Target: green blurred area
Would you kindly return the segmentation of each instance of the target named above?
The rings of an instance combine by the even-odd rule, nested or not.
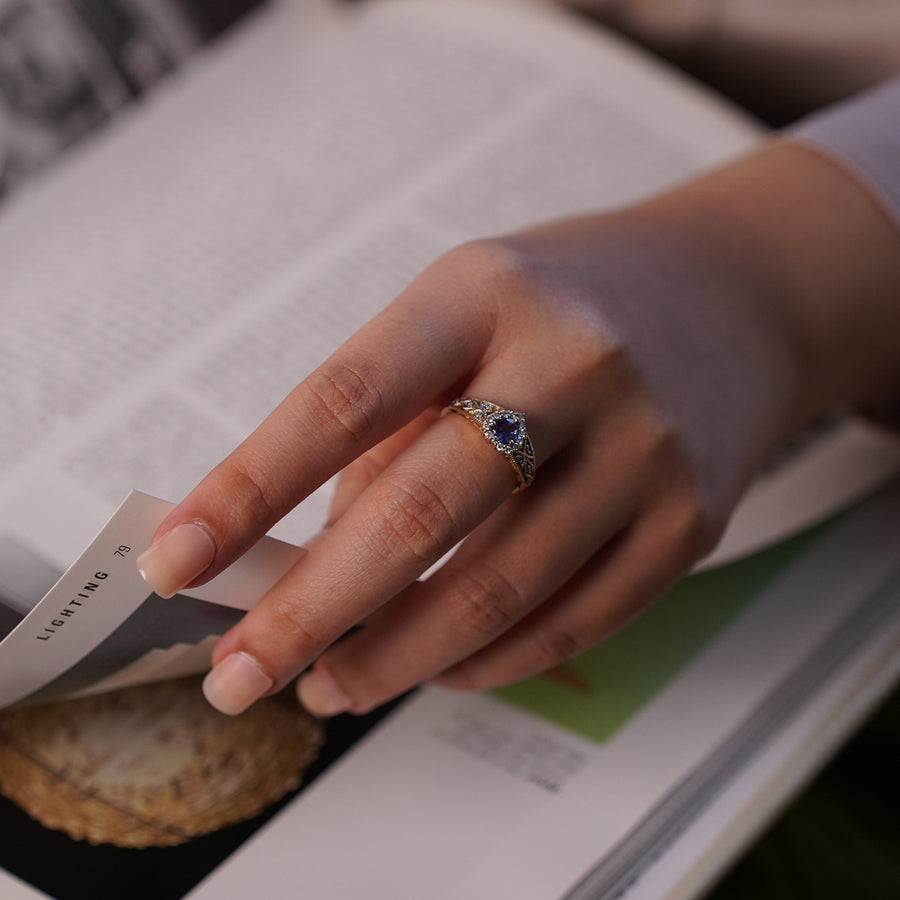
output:
[[[737,616],[762,589],[821,536],[828,526],[823,525],[734,563],[687,577],[668,592],[662,599],[617,634],[567,664],[556,676],[538,676],[495,691],[495,696],[599,743],[608,740],[680,672],[699,652]]]

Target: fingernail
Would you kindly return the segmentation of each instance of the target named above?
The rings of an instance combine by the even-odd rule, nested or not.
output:
[[[194,522],[177,526],[151,545],[136,561],[139,572],[150,588],[160,597],[169,598],[207,569],[213,561],[216,553],[215,543],[207,530]]]
[[[297,683],[297,695],[301,703],[307,710],[315,715],[325,717],[332,716],[347,711],[350,707],[350,700],[330,675],[322,669],[316,669],[302,676]]]
[[[202,689],[207,700],[214,708],[227,715],[237,715],[244,711],[273,687],[274,681],[263,669],[257,660],[248,653],[241,651],[227,656],[208,673],[203,682]]]

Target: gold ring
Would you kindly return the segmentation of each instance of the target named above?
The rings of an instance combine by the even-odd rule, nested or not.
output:
[[[535,463],[533,445],[526,428],[524,414],[503,408],[488,401],[472,398],[460,398],[453,401],[444,408],[442,415],[452,412],[463,416],[477,426],[496,449],[508,459],[516,475],[517,485],[514,492],[519,492],[533,483],[535,472]]]

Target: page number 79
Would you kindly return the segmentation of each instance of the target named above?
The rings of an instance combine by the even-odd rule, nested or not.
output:
[[[124,558],[126,554],[130,552],[131,548],[125,545],[121,545],[114,551],[114,555],[120,557]]]

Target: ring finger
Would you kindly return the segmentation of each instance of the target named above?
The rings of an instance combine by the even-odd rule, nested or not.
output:
[[[559,456],[541,472],[541,481],[526,494],[512,499],[464,542],[457,554],[428,581],[411,586],[374,616],[365,628],[328,650],[297,687],[304,704],[321,715],[349,710],[363,712],[444,671],[497,640],[562,587],[604,545],[631,521],[644,500],[634,477],[622,477],[619,447],[609,444],[591,460],[592,476],[605,486],[601,501],[585,489],[585,470],[566,453]]]

